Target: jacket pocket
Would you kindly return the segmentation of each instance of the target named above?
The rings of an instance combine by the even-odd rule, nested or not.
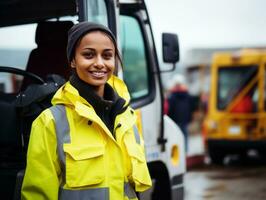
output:
[[[137,144],[133,144],[129,142],[126,142],[126,145],[128,153],[129,154],[132,166],[132,177],[135,184],[135,187],[136,191],[143,191],[147,189],[151,186],[151,181],[149,173],[146,162],[144,151],[143,151],[141,146]]]
[[[70,144],[64,144],[64,151],[66,155],[66,182],[67,186],[72,187],[78,187],[94,185],[101,183],[105,179],[104,158],[104,149],[105,151],[104,145],[94,146],[74,146]]]

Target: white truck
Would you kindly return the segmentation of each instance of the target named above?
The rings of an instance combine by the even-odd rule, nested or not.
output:
[[[183,177],[186,169],[183,134],[173,121],[163,114],[163,94],[161,78],[162,71],[159,66],[152,30],[146,6],[143,0],[36,0],[2,0],[0,4],[0,72],[15,74],[25,78],[19,78],[11,93],[0,91],[0,122],[5,125],[0,127],[0,191],[2,199],[20,199],[19,189],[23,175],[22,171],[25,167],[26,152],[29,127],[21,129],[25,122],[29,123],[35,116],[30,118],[26,115],[18,114],[17,98],[24,98],[25,102],[19,105],[25,106],[28,102],[33,103],[34,96],[27,98],[25,91],[32,85],[31,80],[39,85],[47,85],[46,74],[58,74],[65,78],[69,76],[65,50],[67,31],[73,23],[80,21],[93,21],[109,26],[117,38],[125,67],[118,71],[118,75],[123,78],[127,85],[132,99],[131,103],[138,113],[138,127],[144,136],[148,166],[153,182],[152,189],[139,195],[140,199],[180,200],[184,199],[184,188]],[[179,59],[178,41],[176,34],[162,33],[163,62],[175,64]],[[35,106],[28,106],[27,111]],[[7,117],[15,118],[11,120]],[[26,116],[27,120],[22,118]]]

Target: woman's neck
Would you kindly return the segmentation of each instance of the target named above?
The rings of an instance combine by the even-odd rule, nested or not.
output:
[[[80,90],[80,88],[84,88],[88,87],[98,96],[103,99],[104,95],[105,87],[105,85],[98,86],[94,86],[87,83],[81,79],[80,78],[76,72],[74,70],[73,73],[71,77],[70,78],[70,83],[71,81],[72,85],[77,86]]]
[[[92,88],[97,95],[102,98],[104,97],[104,85],[100,86],[92,86]]]

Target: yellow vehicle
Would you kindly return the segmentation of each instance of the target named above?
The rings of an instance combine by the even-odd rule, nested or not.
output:
[[[211,68],[211,85],[209,97],[208,113],[204,123],[204,131],[207,148],[210,157],[213,163],[222,164],[224,157],[228,154],[241,154],[245,153],[249,150],[253,149],[257,150],[264,155],[266,154],[266,110],[265,91],[266,85],[265,81],[266,75],[266,52],[262,50],[245,50],[235,53],[217,53],[213,56],[213,60]]]

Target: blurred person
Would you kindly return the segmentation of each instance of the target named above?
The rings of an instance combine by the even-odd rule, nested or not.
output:
[[[168,115],[180,128],[184,135],[185,141],[185,145],[186,153],[188,150],[188,125],[191,120],[192,113],[191,110],[192,110],[190,102],[191,102],[191,98],[188,92],[188,89],[186,85],[184,76],[180,75],[181,74],[177,74],[173,77],[171,87],[170,86],[169,94],[167,99],[168,103]]]

